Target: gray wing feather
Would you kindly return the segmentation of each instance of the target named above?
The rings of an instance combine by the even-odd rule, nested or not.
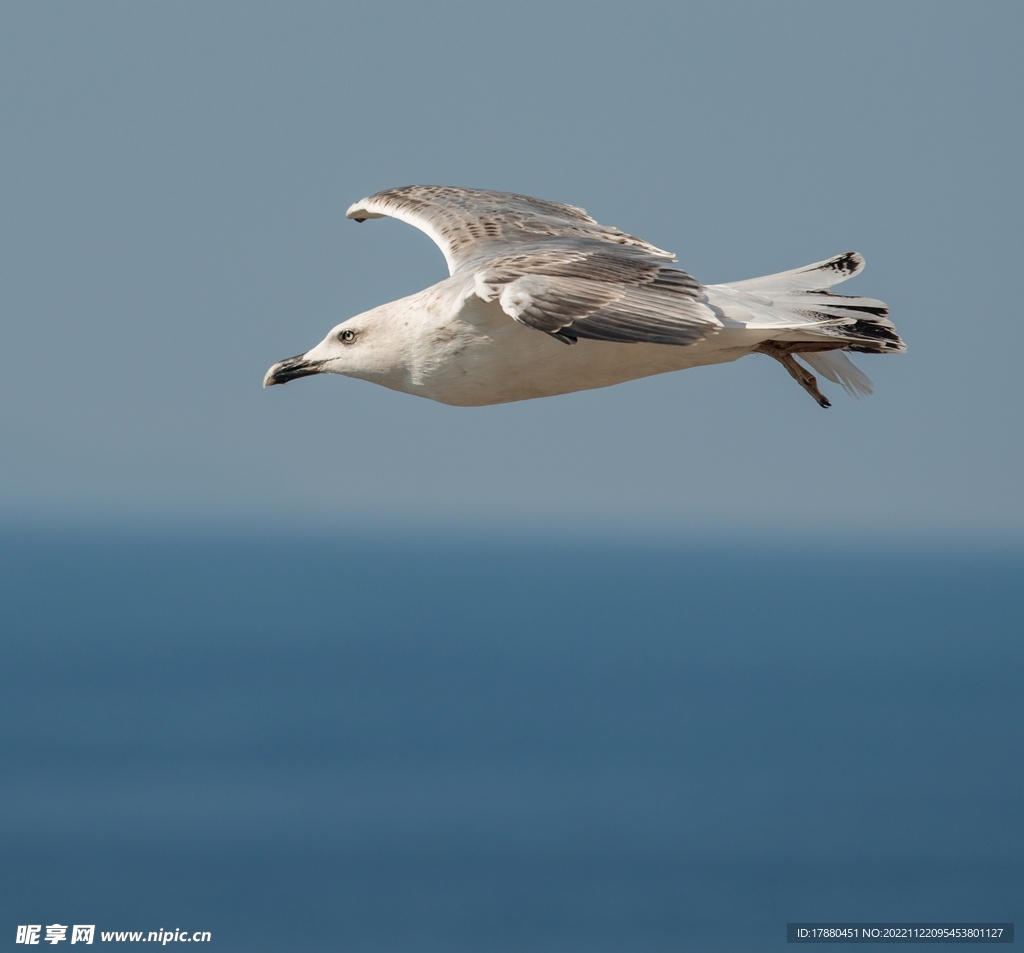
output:
[[[519,322],[572,343],[579,338],[623,342],[641,342],[684,345],[704,339],[720,325],[701,299],[701,286],[687,273],[641,261],[618,261],[610,270],[606,262],[566,257],[563,267],[547,261],[543,270],[525,268],[520,272],[501,259],[476,274],[476,294],[486,301],[497,297],[504,311]]]
[[[664,289],[640,288],[627,288],[620,300],[574,322],[567,330],[578,337],[626,343],[640,342],[677,345],[693,344],[716,332],[720,325],[708,308],[702,303],[686,296],[667,293]]]
[[[347,217],[358,221],[385,216],[393,217],[419,228],[428,234],[444,253],[451,274],[465,270],[465,265],[493,255],[495,245],[529,243],[552,238],[579,238],[639,249],[662,261],[674,261],[674,255],[613,227],[600,225],[581,208],[510,193],[440,186],[407,186],[382,191],[353,204],[346,213]]]
[[[583,209],[509,193],[431,186],[412,186],[384,191],[354,204],[346,215],[359,221],[389,215],[422,229],[443,249],[451,274],[473,275],[477,295],[485,301],[497,299],[505,312],[516,321],[572,344],[579,338],[621,342],[642,342],[683,345],[699,341],[717,330],[721,323],[702,301],[702,286],[685,272],[665,267],[675,256],[618,229],[598,224]]]

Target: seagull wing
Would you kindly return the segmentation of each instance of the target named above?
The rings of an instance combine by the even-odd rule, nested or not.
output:
[[[663,262],[636,248],[609,245],[598,241],[557,239],[536,247],[524,248],[484,264],[474,275],[476,294],[485,301],[497,299],[505,312],[518,322],[572,343],[581,338],[627,343],[692,344],[707,337],[722,325],[704,301],[701,284],[683,271],[666,267]]]
[[[360,222],[370,218],[393,217],[425,232],[442,250],[452,276],[468,264],[492,256],[495,246],[533,243],[539,240],[554,238],[589,238],[616,245],[641,249],[656,259],[674,261],[674,255],[612,227],[600,225],[581,208],[510,193],[441,186],[408,186],[382,191],[353,204],[345,216]]]
[[[518,322],[573,344],[579,337],[611,341],[689,345],[714,333],[721,324],[703,300],[702,286],[685,272],[667,267],[674,255],[615,228],[598,224],[583,209],[509,193],[434,186],[410,186],[380,192],[351,206],[346,216],[355,220],[391,216],[419,228],[429,235],[443,251],[451,274],[473,275],[476,294],[485,301],[497,299],[505,312]]]

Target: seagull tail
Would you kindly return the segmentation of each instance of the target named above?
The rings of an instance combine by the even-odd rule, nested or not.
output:
[[[850,252],[824,261],[781,273],[705,288],[709,305],[721,314],[724,324],[769,332],[762,349],[767,353],[778,350],[797,355],[819,374],[840,385],[853,396],[864,396],[871,393],[871,381],[841,352],[896,353],[905,351],[905,345],[889,318],[889,309],[882,301],[864,297],[839,295],[827,289],[860,273],[866,264],[861,254]]]

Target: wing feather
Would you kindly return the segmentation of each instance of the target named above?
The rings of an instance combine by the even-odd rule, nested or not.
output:
[[[822,291],[858,275],[865,267],[864,257],[856,252],[847,252],[822,261],[791,270],[766,276],[727,283],[728,287],[746,292],[765,294],[772,294],[808,291]]]
[[[433,186],[408,186],[378,193],[350,206],[346,216],[357,221],[389,215],[423,230],[440,246],[452,275],[473,275],[475,293],[486,302],[497,299],[504,311],[516,321],[572,344],[579,338],[621,342],[641,342],[686,345],[702,339],[722,326],[712,311],[701,299],[702,286],[684,271],[665,267],[675,256],[619,229],[599,224],[582,209],[511,193]]]
[[[383,191],[356,202],[347,210],[346,217],[358,221],[389,216],[421,229],[441,248],[453,276],[467,264],[489,256],[496,245],[531,243],[550,238],[583,238],[640,250],[662,261],[675,261],[674,255],[616,228],[600,225],[581,208],[510,193],[440,186],[407,186]]]
[[[627,343],[692,344],[707,337],[721,326],[711,310],[693,293],[693,278],[678,271],[687,281],[664,280],[661,285],[592,280],[587,278],[529,273],[501,283],[494,281],[494,275],[477,276],[477,294],[485,300],[498,299],[504,311],[516,321],[572,344],[579,338]]]

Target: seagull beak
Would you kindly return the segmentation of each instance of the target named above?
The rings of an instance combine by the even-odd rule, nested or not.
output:
[[[305,355],[299,355],[279,362],[270,367],[264,378],[263,386],[267,387],[288,382],[295,379],[319,373],[322,366],[325,362],[321,360],[307,360]]]

